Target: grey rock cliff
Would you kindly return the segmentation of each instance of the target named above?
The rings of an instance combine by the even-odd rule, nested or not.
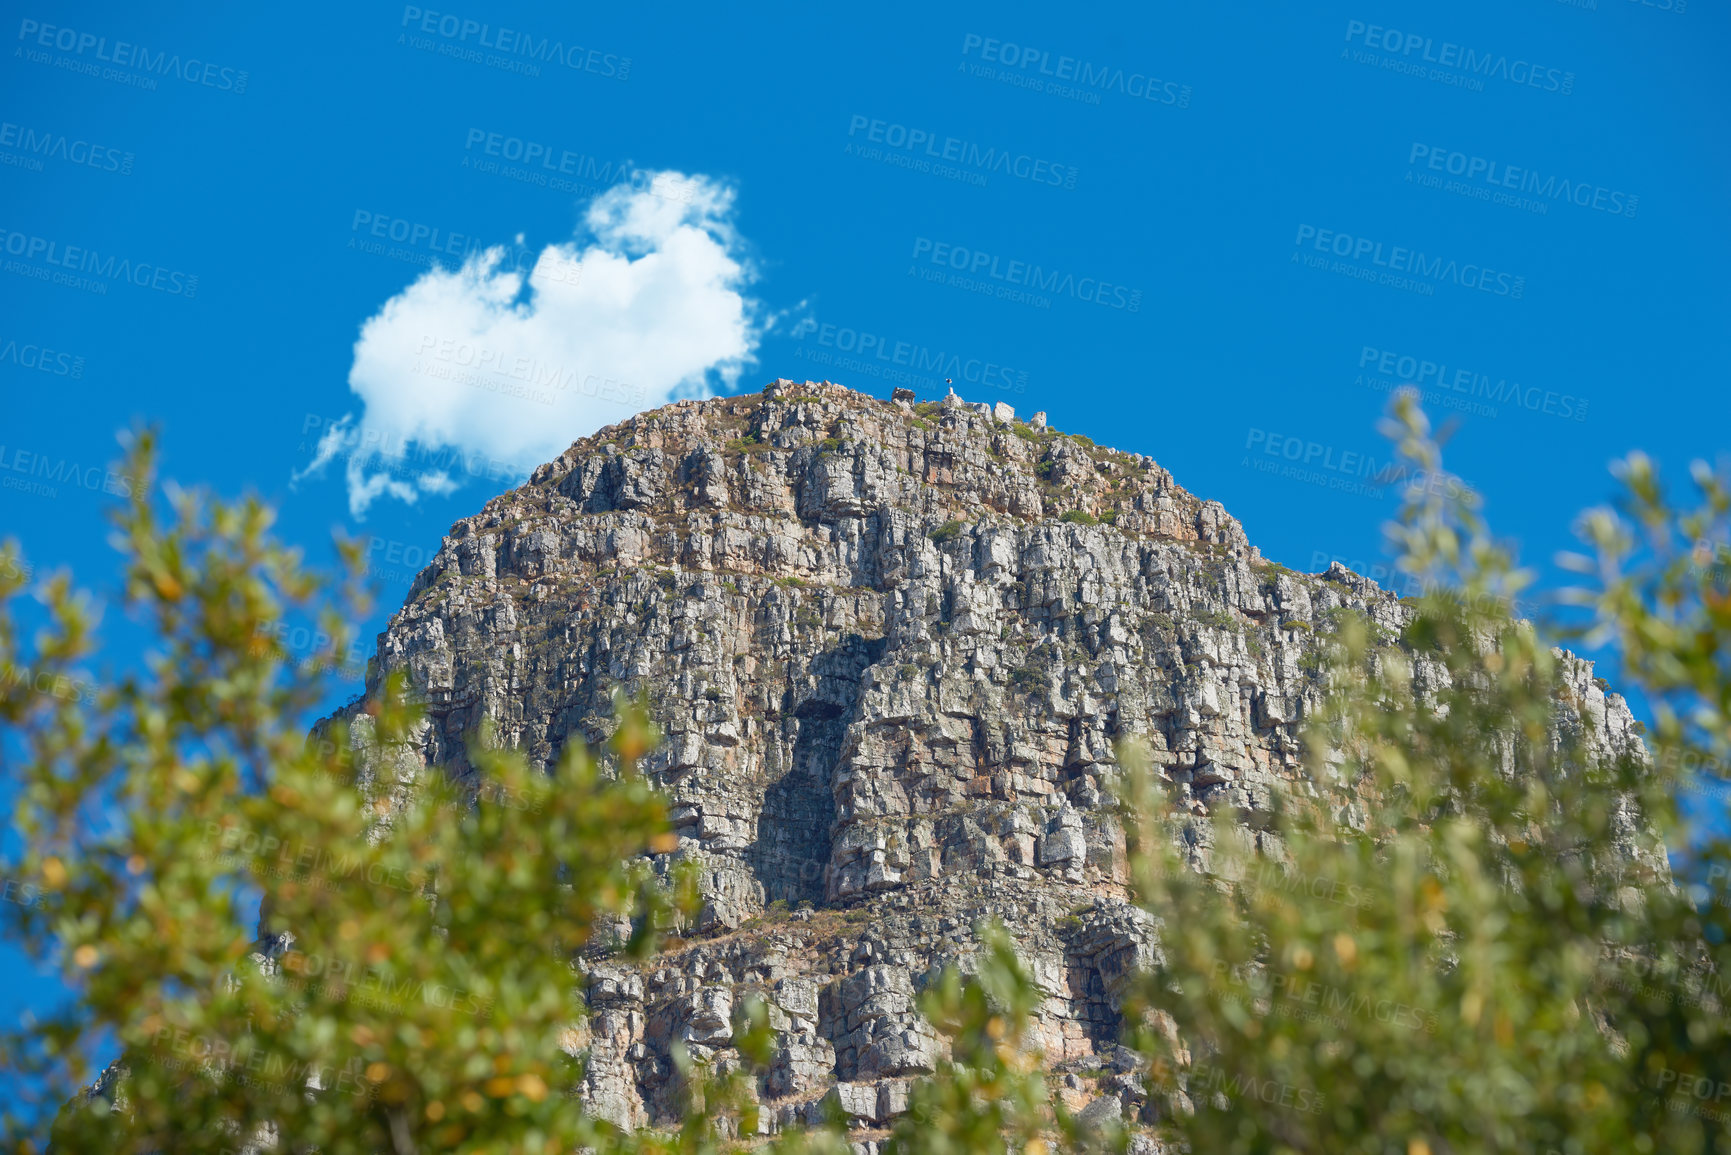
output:
[[[1047,994],[1038,1035],[1072,1107],[1136,1117],[1142,1105],[1116,1042],[1124,981],[1154,950],[1148,918],[1126,901],[1124,832],[1109,800],[1119,737],[1140,735],[1198,812],[1224,807],[1248,821],[1300,778],[1298,726],[1320,698],[1318,627],[1345,606],[1397,630],[1409,611],[1369,581],[1339,567],[1309,576],[1265,563],[1224,508],[1186,493],[1150,458],[1105,449],[983,405],[878,400],[828,383],[775,382],[760,395],[676,403],[598,432],[455,526],[380,639],[367,690],[402,669],[429,711],[407,759],[472,777],[464,747],[490,719],[500,741],[549,766],[568,743],[606,738],[613,689],[646,692],[667,739],[647,768],[672,799],[679,849],[658,859],[701,864],[705,908],[676,948],[641,969],[602,957],[586,960],[592,1021],[572,1043],[592,1056],[582,1094],[596,1113],[630,1126],[668,1119],[676,1086],[669,1045],[728,1061],[733,1003],[753,991],[770,1001],[780,1054],[760,1088],[766,1128],[821,1117],[826,1099],[843,1109],[867,1139],[906,1107],[908,1081],[932,1070],[943,1043],[915,1010],[915,993],[948,962],[969,963],[978,918],[1002,918]],[[1635,742],[1630,712],[1577,662],[1571,675],[1605,742]]]

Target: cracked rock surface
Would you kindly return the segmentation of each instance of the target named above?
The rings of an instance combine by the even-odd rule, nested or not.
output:
[[[586,957],[592,1020],[571,1042],[591,1055],[582,1093],[593,1112],[630,1127],[670,1121],[679,1086],[669,1047],[730,1064],[733,1006],[750,992],[767,1000],[779,1054],[758,1087],[766,1130],[843,1111],[866,1149],[906,1106],[910,1081],[932,1070],[944,1043],[914,1008],[917,992],[949,962],[970,965],[978,919],[1003,920],[1046,995],[1036,1035],[1068,1098],[1094,1116],[1151,1119],[1116,1037],[1127,979],[1156,950],[1151,920],[1127,901],[1124,830],[1111,802],[1118,739],[1136,734],[1198,813],[1226,806],[1252,828],[1276,791],[1303,789],[1298,727],[1320,701],[1321,635],[1345,608],[1397,632],[1410,613],[1396,598],[1340,566],[1309,576],[1264,562],[1222,506],[1190,496],[1156,462],[1017,419],[1003,406],[880,400],[827,383],[776,381],[761,394],[670,404],[589,436],[452,530],[380,638],[367,689],[404,670],[428,715],[405,759],[474,779],[464,748],[488,719],[500,742],[549,767],[569,742],[606,739],[614,688],[646,694],[666,740],[644,767],[670,797],[679,846],[655,863],[697,862],[705,901],[696,925],[671,950],[643,965]],[[1602,742],[1636,743],[1630,711],[1574,660],[1570,679]]]

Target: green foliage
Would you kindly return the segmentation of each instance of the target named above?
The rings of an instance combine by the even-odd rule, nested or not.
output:
[[[220,1151],[273,1126],[292,1149],[333,1153],[449,1149],[559,1151],[609,1140],[566,1093],[578,1070],[558,1042],[581,1008],[574,952],[624,918],[636,921],[626,949],[644,955],[671,914],[670,895],[642,869],[644,849],[671,849],[664,804],[634,767],[656,738],[640,708],[622,709],[609,774],[578,747],[549,775],[533,772],[518,753],[480,746],[471,753],[487,787],[476,802],[405,760],[406,738],[419,721],[398,681],[380,688],[349,725],[307,742],[303,722],[330,690],[309,673],[336,663],[298,661],[275,641],[274,623],[318,608],[328,585],[269,537],[270,512],[254,499],[232,504],[170,486],[171,518],[158,521],[150,438],[142,437],[125,468],[143,482],[114,519],[124,563],[124,605],[155,639],[148,667],[81,698],[9,694],[0,703],[18,757],[8,767],[19,790],[4,876],[38,879],[52,899],[39,909],[6,904],[7,938],[61,975],[77,997],[53,1017],[0,1042],[7,1071],[53,1104],[92,1080],[87,1055],[118,1055],[125,1079],[61,1112],[54,1135],[60,1151]],[[21,583],[0,584],[0,660],[68,674],[96,651],[89,604],[59,578],[48,587],[48,623],[30,654],[22,651],[12,605]],[[322,619],[333,659],[345,642],[344,621],[360,619],[351,590]],[[279,945],[271,961],[251,957],[253,895],[264,899],[263,928]],[[24,1118],[45,1103],[13,1102],[7,1150],[34,1150]]]
[[[726,452],[745,454],[761,451],[771,448],[769,444],[761,439],[756,431],[748,431],[741,437],[728,441],[724,447]]]
[[[958,537],[964,528],[964,522],[952,518],[928,532],[928,537],[935,543],[941,545]]]
[[[1068,510],[1058,517],[1060,521],[1077,525],[1090,526],[1099,524],[1100,519],[1082,510]]]
[[[1583,527],[1599,556],[1576,564],[1602,581],[1576,598],[1596,612],[1595,631],[1621,641],[1626,673],[1660,707],[1656,759],[1614,734],[1592,734],[1575,669],[1530,627],[1503,612],[1527,581],[1485,530],[1473,497],[1414,493],[1391,532],[1404,569],[1448,592],[1418,601],[1404,648],[1384,646],[1357,615],[1342,615],[1332,642],[1328,697],[1304,736],[1313,791],[1280,800],[1257,835],[1227,817],[1201,821],[1154,784],[1145,750],[1126,744],[1139,900],[1162,921],[1162,966],[1142,979],[1129,1009],[1138,1045],[1151,1057],[1150,1090],[1171,1102],[1170,1136],[1198,1152],[1722,1151],[1731,1135],[1712,1097],[1731,1077],[1725,1008],[1727,931],[1724,908],[1671,883],[1664,842],[1678,833],[1667,747],[1725,748],[1731,609],[1678,564],[1725,515],[1724,484],[1701,471],[1702,509],[1678,517],[1662,505],[1637,462],[1625,468],[1636,522],[1646,529],[1645,565],[1625,574],[1634,539],[1612,513],[1590,514]],[[1404,399],[1394,413],[1404,456],[1433,476],[1440,463],[1422,416]]]

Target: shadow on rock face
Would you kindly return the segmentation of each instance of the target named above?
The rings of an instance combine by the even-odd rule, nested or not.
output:
[[[813,657],[804,676],[788,692],[792,707],[787,725],[796,728],[790,768],[767,786],[757,825],[757,839],[746,855],[768,903],[780,900],[792,905],[806,900],[818,905],[824,902],[835,810],[833,777],[843,749],[847,728],[856,716],[864,670],[882,656],[884,641],[850,636],[839,646]]]

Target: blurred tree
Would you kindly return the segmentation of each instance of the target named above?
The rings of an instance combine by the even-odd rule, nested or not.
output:
[[[0,873],[40,884],[46,902],[4,907],[7,935],[59,971],[76,996],[55,1014],[0,1041],[6,1066],[40,1097],[8,1105],[9,1150],[32,1151],[33,1117],[90,1079],[92,1056],[119,1055],[89,1096],[75,1096],[54,1127],[59,1150],[113,1153],[235,1151],[263,1141],[290,1152],[563,1151],[612,1142],[573,1097],[583,1036],[578,949],[632,925],[621,949],[646,954],[674,899],[633,864],[671,841],[663,803],[634,767],[657,738],[640,707],[622,708],[608,766],[574,748],[550,776],[532,771],[516,752],[481,748],[473,755],[490,787],[477,799],[391,755],[417,716],[393,681],[344,726],[308,742],[305,721],[329,694],[325,678],[360,615],[352,583],[337,592],[270,537],[271,513],[254,499],[234,504],[167,486],[173,517],[158,521],[150,437],[133,444],[127,473],[146,479],[116,516],[127,609],[142,619],[152,645],[146,669],[88,693],[55,693],[56,686],[89,685],[78,665],[93,652],[92,605],[60,577],[45,586],[47,623],[26,655],[12,607],[25,571],[12,557],[0,570],[0,664],[30,673],[1,699],[10,785],[16,790],[15,843]],[[299,662],[280,644],[278,624],[297,615],[320,622],[321,651]],[[250,914],[262,896],[268,952],[256,952]]]
[[[1394,405],[1391,430],[1416,479],[1392,536],[1401,567],[1433,590],[1400,622],[1349,617],[1337,624],[1323,707],[1307,726],[1309,781],[1251,828],[1229,813],[1198,821],[1169,802],[1138,745],[1125,746],[1138,825],[1134,869],[1142,903],[1162,921],[1162,965],[1143,979],[1133,1015],[1173,1137],[1206,1152],[1686,1152],[1731,1149],[1725,896],[1674,884],[1665,847],[1678,844],[1679,766],[1726,752],[1731,604],[1699,561],[1726,527],[1725,481],[1697,466],[1700,506],[1674,513],[1643,457],[1623,462],[1623,510],[1594,510],[1579,527],[1597,556],[1567,561],[1598,580],[1568,597],[1591,611],[1588,641],[1614,643],[1626,676],[1658,710],[1651,749],[1619,722],[1583,665],[1506,611],[1528,580],[1486,530],[1474,495],[1446,475],[1422,413],[1405,397]],[[1723,844],[1704,852],[1726,862]]]

